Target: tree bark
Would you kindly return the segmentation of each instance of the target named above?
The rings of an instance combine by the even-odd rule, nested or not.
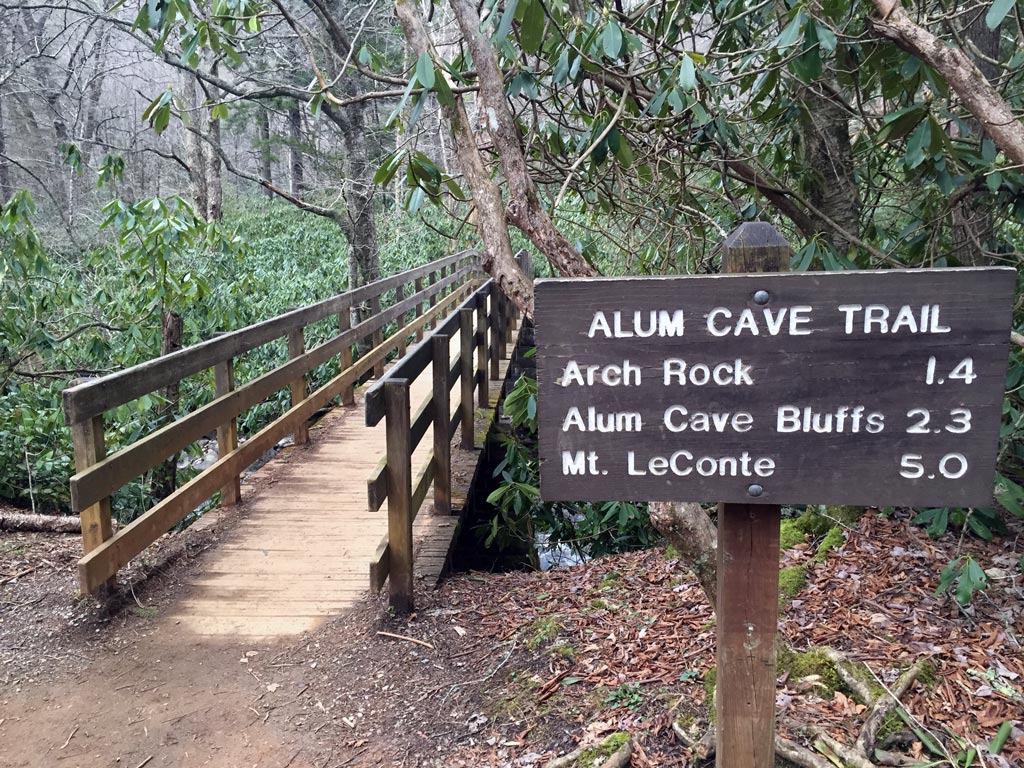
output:
[[[0,531],[37,532],[81,533],[81,519],[76,515],[25,514],[5,511],[0,513]]]
[[[1024,124],[1013,112],[1010,106],[987,80],[979,68],[962,50],[949,46],[929,31],[912,20],[903,8],[893,0],[871,0],[879,16],[870,20],[871,27],[879,34],[933,67],[943,76],[971,114],[977,119],[996,144],[1016,166],[1024,166]]]
[[[301,196],[305,189],[304,170],[304,156],[301,148],[302,138],[302,117],[300,107],[294,106],[289,109],[288,114],[289,138],[289,166],[290,170],[289,191],[293,196]]]
[[[176,490],[178,453],[176,453],[152,470],[151,494],[158,500],[164,499]],[[181,315],[165,309],[162,319],[161,355],[167,355],[182,348],[183,322]],[[178,409],[180,389],[177,382],[160,391],[166,402],[157,410],[157,424],[163,424],[172,421]]]
[[[0,205],[6,203],[13,194],[13,190],[11,180],[10,167],[6,159],[6,134],[4,122],[3,101],[3,97],[0,93]]]
[[[207,217],[208,221],[221,221],[223,217],[223,202],[222,165],[219,150],[221,146],[221,121],[210,116],[209,128],[204,145],[204,151],[206,171],[207,201],[208,206]]]
[[[541,207],[527,167],[512,114],[505,99],[503,80],[492,45],[479,31],[480,18],[471,3],[453,0],[452,7],[464,37],[469,45],[480,81],[479,108],[488,121],[487,127],[508,182],[509,200],[507,211],[501,189],[485,163],[461,95],[454,96],[453,103],[441,106],[454,137],[457,155],[473,200],[475,224],[484,246],[483,266],[518,307],[531,317],[533,310],[533,285],[517,265],[508,233],[508,223],[512,222],[528,235],[560,273],[567,276],[594,275],[595,271],[556,228],[548,215]],[[415,54],[438,59],[415,0],[396,0],[396,11],[406,37]]]
[[[985,252],[990,251],[995,232],[991,195],[980,179],[973,182],[971,191],[958,197],[952,211],[952,228],[953,250],[960,264],[967,266],[983,266],[991,263]],[[990,30],[985,22],[986,8],[980,6],[972,12],[962,34],[981,55],[971,50],[970,56],[989,83],[998,82],[999,68],[994,62],[999,60],[999,30]],[[978,120],[964,121],[973,134],[976,144],[980,146],[987,135]]]
[[[257,106],[257,134],[258,144],[257,149],[259,157],[259,177],[269,184],[273,184],[272,161],[270,142],[270,122],[268,109],[263,106]],[[268,199],[273,199],[274,193],[268,186],[263,186],[263,192]]]
[[[859,235],[861,202],[855,178],[853,156],[849,133],[849,116],[845,108],[828,95],[811,87],[804,90],[802,97],[804,105],[799,131],[803,151],[804,167],[803,191],[813,208],[852,234]],[[835,254],[846,256],[852,244],[821,216],[812,211],[810,216],[815,233],[824,235]]]
[[[680,554],[683,563],[694,572],[713,609],[717,609],[717,529],[709,516],[697,502],[651,502],[649,506],[650,519],[654,526]]]
[[[186,125],[185,138],[185,161],[189,169],[191,197],[196,214],[206,220],[209,211],[205,153],[201,137],[203,130],[202,110],[198,108],[195,78],[189,74],[182,74],[183,119]],[[190,126],[194,130],[187,130]]]

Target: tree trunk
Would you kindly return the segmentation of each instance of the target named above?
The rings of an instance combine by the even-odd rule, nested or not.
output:
[[[859,237],[860,229],[859,218],[861,203],[854,173],[854,165],[849,132],[849,117],[845,108],[834,99],[812,87],[805,89],[802,98],[804,105],[799,132],[803,151],[805,176],[802,184],[804,195],[816,210],[851,234]],[[810,215],[815,232],[824,235],[835,254],[847,256],[851,243],[813,210]]]
[[[990,135],[998,148],[1002,150],[1013,164],[1024,167],[1024,122],[1019,120],[1008,103],[985,78],[979,69],[963,51],[950,46],[913,20],[895,0],[871,0],[879,16],[871,19],[871,26],[875,31],[937,70],[946,80],[965,106]]]
[[[374,186],[372,181],[373,171],[371,166],[362,105],[357,104],[347,108],[342,131],[346,149],[347,169],[345,185],[346,217],[347,221],[346,234],[349,241],[350,258],[358,266],[362,285],[379,279],[381,274],[376,237],[376,223],[374,213]]]
[[[291,107],[288,113],[289,139],[289,159],[290,175],[289,190],[290,194],[297,197],[302,195],[305,189],[304,176],[304,159],[301,146],[302,142],[302,115],[299,107]]]
[[[697,502],[652,502],[649,506],[650,519],[654,526],[679,553],[683,563],[694,572],[713,609],[717,609],[717,529],[709,516]]]
[[[4,122],[3,103],[3,97],[0,93],[0,206],[8,201],[13,194],[13,190],[11,180],[10,167],[6,159],[6,135]]]
[[[151,493],[156,500],[164,499],[176,490],[178,453],[176,453],[152,471]],[[182,316],[172,311],[164,310],[162,321],[161,356],[182,349],[183,323]],[[161,390],[161,394],[166,401],[157,411],[157,422],[160,426],[173,420],[178,408],[179,400],[179,385],[177,382]]]
[[[983,266],[992,263],[986,252],[992,251],[992,242],[994,238],[994,218],[992,214],[992,195],[979,179],[974,183],[971,191],[959,197],[952,211],[952,233],[954,254],[962,266]],[[982,7],[973,11],[962,33],[965,39],[971,42],[981,56],[968,49],[972,59],[989,83],[997,82],[1000,68],[992,61],[999,61],[999,30],[990,30],[985,22],[986,9]],[[975,118],[964,122],[970,127],[975,142],[978,146],[988,137],[981,124]]]
[[[223,216],[222,162],[219,151],[221,146],[221,120],[210,117],[209,128],[203,148],[205,156],[208,214],[207,219],[211,221],[221,221]]]
[[[201,137],[203,130],[202,110],[198,106],[194,76],[186,73],[182,75],[183,119],[186,128],[185,135],[185,161],[188,167],[191,185],[191,196],[196,214],[206,220],[209,210],[205,153]]]
[[[257,149],[259,156],[259,177],[268,183],[273,184],[272,165],[272,159],[270,143],[270,127],[269,112],[264,106],[257,106]],[[270,188],[264,186],[263,193],[269,199],[273,199],[274,193]]]
[[[81,533],[81,518],[76,515],[56,515],[19,513],[0,511],[0,531],[36,532]]]

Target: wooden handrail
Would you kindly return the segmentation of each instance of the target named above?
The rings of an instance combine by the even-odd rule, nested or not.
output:
[[[474,448],[474,398],[482,408],[488,406],[488,381],[497,378],[499,357],[513,322],[511,304],[506,301],[494,282],[490,280],[465,299],[451,315],[397,363],[365,394],[366,424],[372,427],[384,420],[387,454],[367,479],[368,506],[372,512],[388,500],[388,536],[382,540],[370,565],[371,589],[377,590],[388,580],[390,605],[398,612],[413,610],[413,559],[412,524],[433,482],[435,514],[451,514],[451,441],[462,424],[462,448]],[[413,478],[412,457],[428,428],[433,427],[433,446],[425,462]],[[411,384],[431,367],[431,394],[418,404],[410,402]],[[461,381],[458,410],[452,414],[451,389]],[[459,352],[453,360],[450,347],[453,337],[459,337]]]
[[[109,376],[73,386],[64,392],[65,411],[75,439],[76,474],[71,480],[72,506],[83,518],[83,557],[78,565],[82,592],[91,592],[109,581],[122,566],[219,490],[226,505],[238,501],[238,477],[242,471],[289,432],[300,439],[307,419],[336,396],[350,402],[353,385],[371,372],[382,369],[385,358],[449,314],[472,290],[469,279],[478,272],[472,252],[462,252],[245,328]],[[103,415],[105,411],[212,366],[215,374],[215,400],[109,456],[105,456]],[[114,535],[111,529],[110,496],[122,486],[215,429],[222,455],[215,463]],[[236,388],[232,372],[233,357],[283,337],[289,338],[289,361]],[[237,416],[285,387],[292,389],[292,408],[239,446],[233,424]],[[413,284],[411,293],[396,289],[396,302],[351,328],[348,309],[366,299],[379,308],[384,292]],[[337,313],[337,335],[311,349],[305,350],[304,327]],[[313,393],[306,393],[305,374],[338,356],[343,370]],[[377,343],[353,364],[352,345],[370,336]],[[396,320],[401,327],[385,339],[385,328]]]
[[[366,300],[377,299],[387,291],[448,266],[476,260],[475,252],[463,251],[397,275],[381,279],[314,304],[272,318],[126,369],[70,387],[63,392],[63,406],[68,423],[77,423],[175,383],[186,377],[207,369],[227,359],[233,358],[288,334],[292,329],[305,327],[325,318],[342,312]]]

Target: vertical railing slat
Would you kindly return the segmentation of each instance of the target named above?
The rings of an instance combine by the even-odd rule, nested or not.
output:
[[[459,318],[460,340],[460,404],[461,426],[461,448],[470,450],[474,448],[473,379],[473,309],[467,307],[460,311]]]
[[[440,515],[451,515],[451,442],[449,433],[451,412],[449,378],[450,362],[450,336],[438,334],[432,337],[432,396],[434,404],[433,437],[433,452],[435,460],[434,493],[434,513]]]
[[[229,358],[216,364],[213,368],[215,396],[219,398],[229,394],[235,387],[233,358]],[[218,456],[222,458],[238,448],[237,427],[237,418],[231,418],[224,424],[217,427],[217,434]],[[241,499],[240,488],[240,478],[239,474],[235,474],[221,487],[221,506],[230,506],[238,503]]]
[[[413,553],[411,500],[412,488],[409,381],[403,380],[387,380],[384,385],[385,402],[388,505],[389,597],[391,607],[399,613],[410,613],[414,608],[413,587]]]
[[[305,352],[304,328],[300,326],[289,331],[287,341],[289,359],[294,359],[302,356]],[[295,407],[305,400],[308,395],[306,377],[302,375],[290,383],[291,401],[291,406]],[[294,443],[299,446],[308,442],[308,424],[305,420],[296,425],[293,435]]]

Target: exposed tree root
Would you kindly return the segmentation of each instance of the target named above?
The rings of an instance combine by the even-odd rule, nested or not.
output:
[[[790,729],[805,735],[814,743],[815,751],[794,741],[777,735],[775,739],[776,754],[802,768],[834,768],[835,761],[850,768],[877,768],[881,766],[908,766],[916,763],[905,755],[876,749],[878,731],[888,715],[900,704],[899,700],[925,670],[924,662],[918,662],[904,672],[895,685],[890,690],[878,683],[878,694],[868,682],[874,675],[865,665],[856,663],[834,649],[820,649],[835,666],[838,674],[857,700],[868,708],[860,733],[853,745],[843,744],[828,734],[824,729],[803,724],[789,723]],[[689,746],[694,756],[703,761],[715,754],[715,729],[713,723],[701,739],[694,740],[680,727],[674,725],[673,729],[679,739]]]

